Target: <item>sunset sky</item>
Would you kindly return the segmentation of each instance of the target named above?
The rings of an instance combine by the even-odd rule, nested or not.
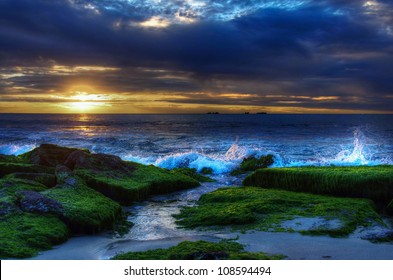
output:
[[[283,1],[259,0],[92,0],[0,0],[0,113],[205,113],[209,111],[219,111],[223,113],[237,113],[266,111],[270,113],[393,113],[393,0],[368,1],[356,0],[287,0]]]

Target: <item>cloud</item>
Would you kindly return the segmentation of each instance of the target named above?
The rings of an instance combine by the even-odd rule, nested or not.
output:
[[[304,1],[165,1],[159,5],[147,0],[139,1],[49,1],[5,0],[0,2],[0,77],[0,94],[25,93],[65,92],[71,84],[95,84],[100,90],[131,95],[142,92],[154,93],[173,92],[191,97],[178,100],[167,99],[173,102],[188,102],[194,104],[236,104],[297,104],[313,107],[365,109],[368,105],[372,109],[390,110],[392,99],[385,99],[393,87],[392,73],[393,51],[392,15],[387,12],[393,8],[391,1],[344,1],[340,0]],[[257,98],[236,100],[221,94],[251,94]],[[282,96],[275,103],[263,96],[270,95]],[[308,101],[289,98],[298,95],[311,97]],[[337,100],[312,99],[324,96],[337,96]],[[196,96],[199,91],[207,95],[203,99]],[[53,65],[64,67],[54,70]]]

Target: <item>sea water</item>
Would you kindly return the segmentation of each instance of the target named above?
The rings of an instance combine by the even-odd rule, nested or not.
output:
[[[190,167],[200,170],[204,167],[211,167],[215,174],[225,174],[236,168],[245,157],[273,154],[276,167],[315,165],[319,166],[334,165],[366,165],[393,164],[393,115],[245,115],[102,115],[80,114],[72,115],[0,114],[0,154],[10,154],[17,155],[29,151],[43,143],[50,143],[65,146],[90,149],[93,153],[106,153],[118,155],[125,160],[134,161],[145,164],[152,164],[163,168]]]

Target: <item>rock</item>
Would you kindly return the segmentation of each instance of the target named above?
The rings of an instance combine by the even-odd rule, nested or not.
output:
[[[112,229],[118,220],[122,218],[122,209],[120,205],[112,200],[97,192],[83,185],[83,182],[78,182],[77,186],[73,187],[69,187],[65,184],[54,187],[42,193],[46,196],[54,200],[59,202],[64,210],[62,213],[61,218],[67,225],[73,233],[80,233],[84,234],[89,233],[97,233],[104,230]]]
[[[39,192],[43,191],[47,189],[47,187],[37,182],[29,180],[25,180],[16,178],[11,178],[7,177],[9,178],[0,179],[0,199],[2,198],[11,197],[12,199],[16,199],[17,195],[20,191],[28,191],[26,190],[32,191]]]
[[[226,259],[230,256],[229,255],[228,253],[223,251],[211,252],[198,251],[189,255],[188,255],[186,259],[193,260],[221,260]]]
[[[31,173],[21,172],[17,172],[11,174],[7,176],[7,178],[11,178],[27,180],[34,181],[42,184],[49,188],[54,187],[56,184],[56,176],[52,174],[42,173]]]
[[[69,178],[73,176],[74,176],[72,171],[67,167],[63,165],[57,165],[55,171],[55,175],[57,180],[57,184],[65,184],[67,179],[68,179],[68,184],[71,183],[70,186],[76,185],[72,182],[76,180],[77,179],[70,181]]]
[[[274,155],[269,154],[268,155],[257,158],[253,156],[252,157],[244,158],[239,168],[231,172],[231,175],[237,175],[263,168],[266,168],[274,163],[273,156]]]
[[[106,171],[110,170],[124,173],[128,173],[132,172],[135,168],[117,156],[105,154],[91,154],[83,150],[76,150],[71,153],[68,157],[64,163],[67,167],[73,170],[76,169],[86,169],[96,171]]]
[[[4,216],[10,214],[18,212],[20,212],[20,209],[14,204],[10,202],[4,201],[0,201],[0,216]]]
[[[38,165],[41,165],[53,167],[57,166],[59,164],[63,164],[72,152],[73,152],[79,149],[63,147],[51,144],[42,144],[37,148],[32,151],[21,156],[28,157],[30,163]]]
[[[213,169],[209,167],[203,167],[200,172],[201,174],[205,175],[209,175],[213,174]]]
[[[152,165],[148,166],[136,163],[128,162],[124,162],[132,168],[133,172],[124,172],[124,169],[117,170],[109,169],[105,171],[98,171],[86,169],[74,169],[76,175],[85,181],[87,186],[124,205],[130,205],[131,203],[145,199],[150,195],[163,194],[180,190],[199,186],[200,184],[197,180],[179,172],[163,169]]]
[[[69,169],[73,170],[76,168],[81,168],[92,169],[93,167],[90,155],[86,152],[82,150],[75,150],[68,156],[64,163],[64,165],[68,167]]]
[[[20,159],[17,157],[13,155],[6,155],[0,154],[0,162],[20,162]]]
[[[44,166],[30,164],[22,163],[2,162],[0,162],[0,177],[10,174],[15,173],[46,173],[48,174],[53,173],[53,168]]]
[[[214,182],[214,180],[206,176],[199,174],[195,168],[175,168],[170,172],[182,174],[192,178],[199,182]]]
[[[0,259],[11,258],[23,258],[32,257],[38,253],[39,251],[51,249],[52,246],[63,242],[69,237],[69,232],[65,224],[58,217],[48,214],[44,215],[39,213],[28,213],[20,211],[19,213],[12,214],[1,217],[0,222]]]
[[[27,212],[46,213],[55,213],[59,214],[63,212],[63,208],[61,204],[57,201],[53,199],[47,197],[37,192],[31,191],[21,191],[17,194],[21,197],[20,202],[20,207],[23,211]]]
[[[393,199],[393,165],[380,165],[376,166],[311,166],[303,167],[271,168],[259,169],[245,178],[243,182],[243,186],[255,186],[265,188],[283,189],[298,192],[304,192],[342,197],[365,198],[373,200],[377,207],[381,209],[388,207],[387,211],[389,211],[388,203]]]

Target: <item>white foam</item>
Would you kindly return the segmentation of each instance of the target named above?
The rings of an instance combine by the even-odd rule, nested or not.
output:
[[[324,157],[320,156],[312,159],[302,161],[296,160],[289,160],[285,161],[283,158],[278,155],[275,155],[275,162],[273,166],[278,167],[312,166],[328,166],[332,165],[339,166],[353,166],[370,165],[393,164],[392,159],[387,158],[377,159],[373,158],[374,154],[371,148],[367,147],[367,143],[372,141],[365,136],[360,129],[354,129],[354,135],[353,146],[342,149],[341,151],[334,156],[330,157]]]
[[[1,145],[0,148],[0,154],[9,155],[19,155],[27,152],[37,147],[35,144],[27,144],[25,145]]]
[[[220,174],[229,172],[235,168],[238,163],[232,160],[226,160],[224,156],[209,156],[201,153],[195,152],[189,152],[187,153],[179,153],[162,157],[158,159],[154,164],[160,167],[171,169],[179,167],[185,167],[194,168],[198,170],[196,171],[201,171],[203,167],[208,167],[212,169],[214,174]]]

